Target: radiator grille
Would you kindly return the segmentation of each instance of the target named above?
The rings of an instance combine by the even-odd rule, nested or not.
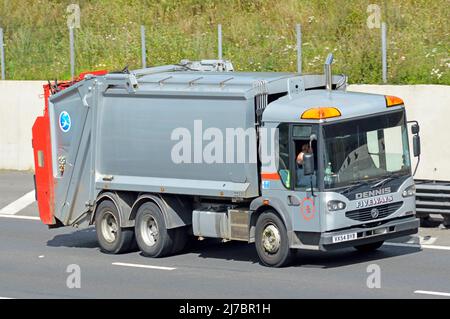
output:
[[[385,218],[394,213],[402,206],[402,202],[398,202],[396,203],[392,203],[378,206],[374,207],[363,208],[363,209],[346,212],[346,217],[354,220],[361,221],[370,221]],[[372,210],[378,209],[378,216],[374,218],[372,215]]]

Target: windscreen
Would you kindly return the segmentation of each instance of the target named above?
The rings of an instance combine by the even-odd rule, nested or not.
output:
[[[410,159],[404,111],[402,111],[355,120],[350,120],[339,123],[330,124],[323,127],[325,149],[324,156],[325,172],[324,176],[325,188],[330,189],[345,186],[356,182],[387,177],[397,174],[401,175],[410,174]]]

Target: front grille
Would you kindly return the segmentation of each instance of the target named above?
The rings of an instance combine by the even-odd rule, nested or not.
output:
[[[358,221],[370,221],[385,218],[397,211],[402,205],[402,202],[395,203],[387,204],[374,207],[364,208],[359,210],[355,210],[346,212],[346,217]],[[371,213],[374,208],[378,209],[378,217],[373,218]]]

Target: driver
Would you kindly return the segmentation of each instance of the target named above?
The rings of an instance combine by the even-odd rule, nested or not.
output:
[[[309,144],[303,144],[301,150],[297,156],[297,164],[303,166],[303,157],[305,153],[312,153],[313,151]]]
[[[297,169],[296,171],[297,179],[296,183],[298,187],[310,187],[311,183],[311,180],[304,175],[303,160],[303,158],[304,154],[308,154],[313,153],[313,150],[311,146],[307,143],[302,145],[301,150],[297,156],[296,160],[297,164]],[[311,176],[313,183],[313,185],[316,185],[316,179],[315,174]]]

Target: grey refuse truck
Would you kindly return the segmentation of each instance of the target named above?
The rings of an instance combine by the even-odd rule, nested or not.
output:
[[[41,218],[50,227],[95,225],[100,248],[107,253],[123,253],[137,246],[148,257],[160,257],[181,252],[190,236],[254,243],[262,265],[278,267],[287,265],[295,249],[328,250],[353,247],[360,251],[370,251],[379,248],[385,240],[417,233],[419,222],[415,215],[415,187],[412,175],[407,121],[403,101],[398,97],[346,92],[347,77],[331,74],[331,59],[328,59],[324,75],[301,75],[293,73],[252,73],[234,72],[229,61],[209,60],[197,62],[183,61],[179,64],[100,76],[88,75],[81,81],[50,96],[48,110],[51,159],[35,146],[36,179],[42,180],[43,170],[51,180],[46,190],[37,182],[38,198],[46,198],[47,203],[40,203]],[[415,157],[421,153],[417,123],[412,125]]]

